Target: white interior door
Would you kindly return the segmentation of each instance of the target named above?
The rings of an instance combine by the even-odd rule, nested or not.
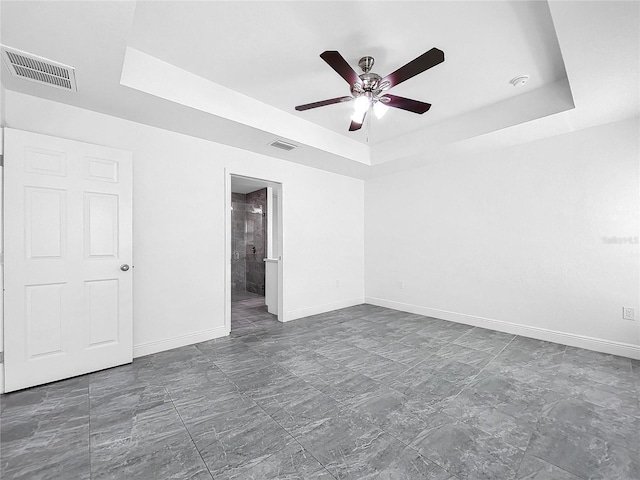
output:
[[[11,129],[5,129],[4,182],[5,234],[5,350],[5,391],[12,391],[131,362],[133,350],[132,329],[132,258],[132,156],[130,152]]]

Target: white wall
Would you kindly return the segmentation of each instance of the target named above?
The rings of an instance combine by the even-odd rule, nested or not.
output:
[[[283,183],[286,319],[291,319],[362,302],[365,277],[368,302],[521,334],[640,358],[640,323],[621,320],[621,306],[639,307],[639,244],[606,244],[602,237],[637,237],[640,199],[638,192],[638,120],[619,122],[475,156],[452,158],[399,174],[362,181],[9,91],[6,95],[6,126],[131,150],[134,154],[134,301],[136,354],[141,354],[190,343],[221,334],[224,318],[224,171]]]
[[[6,91],[6,127],[20,129],[129,150],[134,154],[134,331],[135,356],[224,335],[225,234],[224,230],[225,168],[232,173],[283,183],[284,262],[286,275],[284,287],[285,320],[360,303],[364,301],[364,186],[363,181],[311,168],[38,98]]]
[[[4,180],[3,182],[4,167],[0,167],[0,257],[2,260],[0,263],[0,291],[4,291],[4,243],[3,203],[4,195],[3,190]],[[4,352],[4,333],[3,329],[4,303],[4,296],[0,294],[0,352]],[[4,86],[0,84],[0,128],[5,126],[5,90]],[[0,392],[4,392],[4,368],[0,367]],[[0,131],[0,155],[4,153],[3,131]]]
[[[0,126],[4,126],[5,120],[5,92],[6,92],[5,88],[1,83],[0,85]],[[2,151],[3,146],[1,144],[0,146],[0,154]]]
[[[483,154],[437,161],[421,168],[366,181],[365,194],[366,215],[365,220],[366,296],[368,302],[423,314],[574,345],[640,358],[640,322],[622,320],[622,306],[634,307],[639,314],[639,247],[638,243],[606,244],[603,237],[639,237],[639,125],[636,118]],[[434,161],[425,156],[425,164]]]

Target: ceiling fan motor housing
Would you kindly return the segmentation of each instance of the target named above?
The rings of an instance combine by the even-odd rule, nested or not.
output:
[[[372,92],[376,89],[382,77],[376,73],[372,73],[371,70],[375,62],[373,57],[369,56],[364,56],[359,60],[358,65],[363,71],[359,76],[363,84],[355,84],[351,85],[351,92],[354,97],[365,96],[371,97],[373,96]]]
[[[370,93],[376,89],[382,77],[378,74],[369,72],[358,75],[363,83],[361,85],[355,84],[351,86],[351,92],[355,97],[360,96],[364,94]]]

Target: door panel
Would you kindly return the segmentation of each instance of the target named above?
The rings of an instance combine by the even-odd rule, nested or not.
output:
[[[91,180],[107,182],[118,182],[118,162],[113,161],[108,159],[88,157],[84,157],[85,169],[85,177],[87,180]]]
[[[132,263],[132,158],[130,152],[5,128],[4,205],[5,209],[5,388],[7,392],[131,362],[133,350],[132,327],[132,270],[122,271],[119,265]]]
[[[27,146],[25,149],[25,172],[30,173],[45,175],[66,176],[66,155],[62,152],[51,151]]]
[[[66,228],[66,191],[46,188],[24,187],[25,207],[25,240],[26,255],[28,260],[43,259],[61,259],[65,250]]]
[[[57,284],[33,285],[25,285],[26,319],[28,359],[64,353],[62,344],[63,336],[62,328],[64,316],[68,313],[63,310],[66,302],[65,293],[66,284],[61,283]]]
[[[111,194],[105,194],[90,192],[84,192],[84,211],[85,215],[84,224],[85,235],[84,236],[86,256],[93,258],[103,258],[107,257],[114,258],[118,258],[118,196]]]
[[[88,346],[93,347],[119,342],[118,326],[119,284],[118,279],[104,279],[104,280],[85,281],[85,314],[88,333]]]

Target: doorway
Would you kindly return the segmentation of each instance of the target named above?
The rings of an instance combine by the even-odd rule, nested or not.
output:
[[[282,310],[282,261],[281,249],[282,245],[282,184],[271,181],[227,173],[227,270],[226,274],[227,296],[227,316],[226,323],[229,332],[236,334],[258,330],[283,319]]]

